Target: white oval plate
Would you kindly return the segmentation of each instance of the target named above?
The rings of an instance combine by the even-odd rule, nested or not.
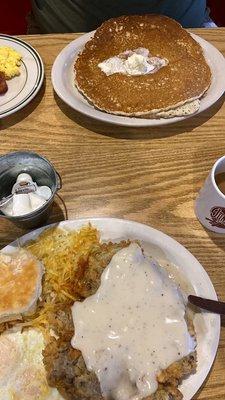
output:
[[[94,108],[77,89],[74,84],[74,61],[78,54],[83,48],[86,42],[93,36],[94,32],[90,32],[73,41],[61,51],[55,60],[52,70],[52,82],[54,89],[59,97],[66,103],[74,109],[86,115],[101,121],[124,126],[137,127],[159,126],[179,122],[194,115],[164,119],[149,119],[119,116],[103,112]],[[212,83],[206,94],[201,100],[200,108],[195,115],[205,110],[215,103],[222,95],[225,90],[225,60],[222,54],[212,45],[197,35],[191,34],[194,39],[200,44],[203,49],[205,57],[211,69],[212,75]]]
[[[145,225],[131,221],[113,218],[87,218],[71,221],[60,222],[59,226],[67,230],[75,230],[90,222],[99,229],[102,240],[110,240],[115,241],[123,239],[139,239],[148,253],[150,250],[153,257],[175,264],[191,284],[195,294],[212,299],[217,300],[217,296],[211,281],[205,270],[193,255],[189,251],[176,241],[162,232]],[[220,333],[220,316],[205,312],[194,318],[194,322],[198,341],[197,348],[198,359],[197,372],[184,380],[180,388],[184,396],[184,400],[190,400],[202,385],[209,372],[216,355]],[[2,249],[3,252],[12,252],[16,247],[21,246],[28,241],[36,238],[48,226],[36,230],[27,234],[11,244]]]
[[[20,70],[20,75],[9,80],[7,80],[8,90],[4,95],[0,95],[0,119],[18,111],[25,106],[34,98],[41,87],[44,77],[44,66],[41,58],[37,51],[28,44],[17,38],[6,35],[0,34],[0,47],[3,46],[11,47],[17,51],[22,55],[22,60]]]

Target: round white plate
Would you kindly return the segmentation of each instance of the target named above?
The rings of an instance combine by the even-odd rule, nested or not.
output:
[[[94,32],[90,32],[73,41],[62,50],[57,57],[53,65],[52,72],[52,82],[54,89],[59,97],[66,103],[74,109],[86,115],[101,121],[119,125],[134,127],[143,127],[164,125],[177,122],[187,118],[191,116],[178,117],[166,119],[149,119],[119,116],[103,112],[94,108],[78,91],[74,84],[74,73],[73,69],[75,59],[78,54],[83,48],[86,42],[93,36]],[[221,53],[212,45],[197,35],[191,34],[194,39],[200,44],[203,49],[205,57],[211,69],[212,75],[212,82],[210,87],[206,94],[201,100],[200,108],[196,114],[198,114],[212,105],[221,97],[225,90],[225,59]]]
[[[37,51],[28,44],[17,38],[6,35],[0,34],[0,47],[3,46],[11,47],[17,51],[22,55],[22,60],[20,70],[20,75],[9,80],[7,80],[8,90],[5,94],[0,95],[0,119],[9,115],[19,110],[25,106],[34,98],[41,87],[44,77],[44,66],[41,58]]]
[[[212,299],[217,300],[217,296],[210,279],[206,272],[194,256],[180,244],[172,238],[157,230],[145,225],[131,221],[112,218],[87,218],[71,221],[64,221],[59,224],[60,227],[69,230],[75,230],[90,222],[99,229],[102,240],[110,240],[115,241],[123,239],[139,239],[142,243],[144,250],[155,258],[175,264],[182,273],[192,285],[194,294]],[[184,400],[190,400],[200,387],[204,381],[209,372],[216,355],[220,333],[220,317],[214,314],[203,312],[195,317],[194,321],[197,337],[197,347],[198,361],[197,372],[184,380],[180,388],[184,396]],[[49,227],[44,227],[31,232],[4,248],[2,252],[12,252],[16,247],[21,246],[28,241],[36,238],[42,231]]]

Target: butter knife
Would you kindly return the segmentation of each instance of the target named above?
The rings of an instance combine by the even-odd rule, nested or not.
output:
[[[193,295],[189,295],[188,297],[188,301],[192,304],[198,307],[208,311],[214,313],[222,315],[225,315],[225,302],[217,301],[204,298]]]

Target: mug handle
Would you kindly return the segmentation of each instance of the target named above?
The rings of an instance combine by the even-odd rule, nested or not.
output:
[[[59,191],[62,187],[62,179],[59,173],[56,171],[56,175],[57,185],[57,191]]]

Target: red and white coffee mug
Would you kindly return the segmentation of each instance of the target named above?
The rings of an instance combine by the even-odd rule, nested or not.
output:
[[[215,178],[216,175],[223,172],[225,173],[225,155],[215,162],[204,184],[197,197],[195,205],[195,213],[201,224],[210,230],[219,233],[225,233],[225,195],[221,192],[216,183]]]

